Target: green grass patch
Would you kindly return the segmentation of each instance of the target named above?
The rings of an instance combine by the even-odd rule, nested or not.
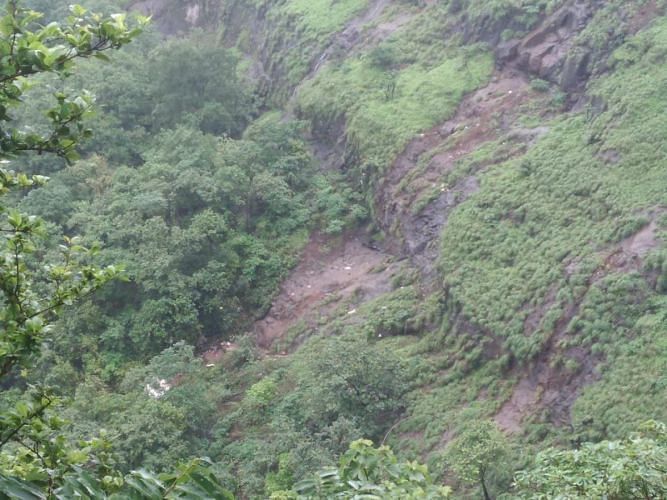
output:
[[[464,56],[455,52],[429,67],[421,64],[412,64],[398,71],[386,70],[372,66],[362,57],[349,60],[338,66],[330,66],[305,86],[299,98],[300,112],[318,122],[330,123],[343,116],[347,118],[348,143],[360,154],[361,163],[371,164],[383,170],[414,136],[451,116],[464,94],[478,87],[488,79],[492,68],[492,58],[489,53],[481,51],[473,55]]]
[[[634,56],[634,62],[618,61],[614,74],[594,84],[590,91],[606,102],[607,110],[596,117],[591,111],[565,117],[555,124],[550,132],[522,158],[506,162],[482,175],[480,191],[453,213],[442,239],[441,268],[444,276],[469,317],[507,339],[507,346],[520,357],[528,357],[539,351],[541,340],[524,336],[523,323],[530,308],[542,303],[551,287],[575,289],[579,284],[565,277],[564,268],[570,261],[595,259],[598,252],[631,235],[639,229],[637,222],[647,210],[667,204],[667,178],[664,174],[664,132],[667,128],[667,116],[662,112],[667,95],[667,69],[655,63],[667,56],[667,25],[663,20],[658,26],[628,42],[629,46],[651,47]],[[612,162],[604,160],[604,151],[613,151],[618,161]]]
[[[283,10],[287,13],[297,18],[300,26],[308,33],[316,37],[335,32],[343,28],[346,22],[364,10],[368,5],[368,0],[290,0],[284,5]]]

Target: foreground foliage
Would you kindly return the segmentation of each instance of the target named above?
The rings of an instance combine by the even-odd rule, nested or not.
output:
[[[534,468],[517,474],[516,483],[522,498],[538,499],[561,498],[606,498],[612,500],[618,500],[634,498],[664,498],[667,494],[667,426],[661,423],[649,422],[643,426],[639,433],[621,441],[603,441],[599,443],[586,443],[578,450],[565,450],[551,449],[543,451],[537,456]]]
[[[297,483],[292,492],[286,493],[275,493],[271,498],[276,500],[330,498],[353,499],[359,498],[378,499],[440,499],[449,498],[451,492],[448,487],[434,485],[426,466],[413,462],[400,462],[388,447],[384,446],[375,449],[372,442],[367,440],[359,440],[352,443],[348,451],[341,457],[339,467],[326,469],[319,472],[311,479],[307,479]]]
[[[0,412],[0,492],[8,498],[62,498],[85,497],[106,498],[108,493],[117,498],[227,498],[231,497],[197,460],[183,467],[175,473],[157,476],[137,471],[124,477],[114,469],[109,440],[104,437],[85,442],[69,443],[62,432],[66,422],[55,413],[57,399],[48,388],[36,387],[23,395],[29,397]],[[80,139],[91,135],[81,122],[90,109],[93,100],[86,95],[70,98],[60,92],[55,95],[57,106],[45,112],[52,123],[46,133],[27,132],[14,127],[10,109],[22,105],[22,94],[29,84],[29,76],[52,72],[64,78],[72,74],[74,59],[93,57],[105,59],[103,51],[119,48],[128,43],[141,32],[141,27],[127,28],[122,14],[108,18],[89,13],[81,6],[73,6],[65,24],[51,23],[45,26],[38,25],[40,14],[23,7],[18,0],[13,0],[6,3],[7,14],[0,19],[0,48],[3,52],[0,74],[0,120],[7,123],[0,146],[3,163],[14,163],[26,152],[52,153],[71,161],[79,158],[74,148]],[[42,262],[38,255],[39,240],[45,234],[43,221],[3,204],[0,209],[6,218],[1,228],[5,236],[0,271],[0,289],[3,298],[0,313],[0,381],[18,380],[39,354],[43,343],[51,337],[50,323],[59,309],[92,293],[118,275],[117,269],[111,266],[100,270],[86,262],[93,252],[80,245],[76,238],[64,238],[64,244],[60,246],[61,262]],[[11,190],[28,188],[46,182],[44,177],[27,175],[3,168],[0,172],[0,193],[6,197]],[[25,368],[22,374],[15,372],[19,364]]]

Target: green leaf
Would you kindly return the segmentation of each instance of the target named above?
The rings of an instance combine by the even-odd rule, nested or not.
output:
[[[46,499],[46,495],[42,491],[40,487],[31,483],[17,480],[17,479],[0,474],[0,491],[10,499],[23,500],[39,500]]]

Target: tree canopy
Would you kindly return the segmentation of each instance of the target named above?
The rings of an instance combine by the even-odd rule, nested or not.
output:
[[[106,51],[124,46],[140,34],[147,20],[140,18],[129,26],[123,14],[103,17],[74,4],[66,21],[40,24],[41,14],[24,7],[19,0],[9,0],[0,22],[0,120],[3,124],[0,136],[0,194],[6,198],[13,191],[44,184],[47,178],[37,175],[29,176],[10,168],[29,153],[58,155],[71,162],[79,158],[76,145],[91,134],[82,121],[91,111],[93,98],[85,92],[75,96],[58,92],[54,94],[55,106],[44,111],[51,124],[46,132],[35,132],[14,126],[13,112],[23,104],[22,94],[44,73],[53,73],[62,78],[71,77],[77,60],[93,57],[107,61]],[[0,491],[11,498],[71,498],[77,496],[109,498],[229,498],[228,494],[205,468],[201,460],[184,465],[174,473],[158,476],[144,472],[133,472],[126,476],[116,471],[108,439],[103,434],[91,440],[69,443],[62,431],[66,423],[55,410],[59,401],[47,387],[35,386],[10,408],[0,413]],[[52,335],[50,324],[60,308],[91,294],[120,274],[115,267],[97,268],[89,262],[94,249],[82,246],[77,238],[65,236],[60,248],[60,261],[44,261],[39,257],[40,241],[45,235],[45,224],[37,217],[23,213],[5,202],[0,207],[4,239],[0,269],[0,290],[2,294],[0,313],[0,382],[21,376],[16,370],[20,364],[25,372],[40,353],[42,345]]]

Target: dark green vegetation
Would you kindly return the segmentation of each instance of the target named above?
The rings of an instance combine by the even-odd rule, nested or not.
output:
[[[474,1],[192,1],[184,11],[179,2],[162,1],[155,25],[106,61],[81,60],[74,72],[52,55],[29,51],[1,84],[2,158],[27,175],[3,173],[6,244],[2,284],[0,491],[54,491],[64,499],[89,486],[89,496],[129,492],[137,498],[236,496],[240,498],[471,498],[660,498],[667,495],[665,422],[667,418],[667,259],[662,238],[667,221],[665,162],[667,23],[662,2]],[[370,272],[358,275],[338,249],[361,237],[369,257],[386,252]],[[27,1],[51,21],[67,17],[67,2]],[[205,26],[164,40],[157,30],[161,24]],[[110,25],[109,43],[118,48],[135,37],[121,25]],[[306,294],[326,268],[341,271],[326,289]],[[106,12],[132,7],[123,1],[90,1],[87,5]],[[319,267],[297,267],[288,287],[280,285],[300,261],[308,263],[317,246]],[[31,88],[9,85],[17,74],[34,74]],[[0,50],[12,50],[11,26],[4,36]]]
[[[56,413],[60,400],[51,388],[37,384],[28,386],[21,395],[19,391],[4,391],[0,422],[0,494],[5,498],[41,498],[106,497],[109,492],[115,498],[131,496],[169,498],[188,496],[226,498],[231,496],[199,459],[183,465],[174,473],[159,476],[143,472],[134,472],[125,476],[115,466],[110,442],[104,435],[76,442],[65,437],[63,429],[66,422]],[[82,119],[91,112],[92,99],[89,94],[75,95],[63,92],[53,93],[53,107],[44,106],[43,111],[50,124],[40,130],[32,127],[21,128],[12,111],[23,107],[26,91],[39,75],[52,74],[64,79],[71,75],[77,60],[91,58],[108,59],[104,52],[124,46],[141,33],[145,20],[139,19],[129,27],[123,14],[106,18],[89,12],[79,6],[70,7],[71,13],[63,23],[40,24],[42,15],[26,8],[19,1],[9,1],[0,22],[2,60],[0,84],[0,105],[3,128],[1,157],[5,166],[30,153],[55,155],[72,162],[79,158],[75,148],[80,139],[91,136]],[[59,259],[44,262],[38,254],[45,231],[43,220],[3,205],[0,210],[7,217],[1,229],[5,236],[0,273],[2,335],[0,339],[0,379],[6,387],[26,386],[17,377],[25,379],[44,343],[51,339],[50,323],[63,307],[91,294],[120,274],[115,267],[97,268],[89,262],[95,251],[81,245],[77,238],[64,237],[64,243],[58,246]],[[27,174],[4,168],[0,173],[2,194],[6,197],[13,193],[43,185],[47,179],[43,176]]]

